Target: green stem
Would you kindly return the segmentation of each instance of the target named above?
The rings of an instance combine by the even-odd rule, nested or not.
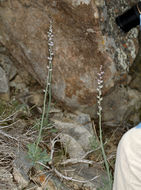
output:
[[[46,110],[46,104],[48,89],[48,78],[47,76],[46,83],[46,87],[44,97],[43,109],[43,113],[42,114],[40,127],[37,141],[36,145],[36,149],[35,153],[36,155],[37,149],[41,139],[41,135],[44,123],[44,119]]]
[[[102,121],[101,116],[101,110],[99,113],[99,123],[100,137],[100,141],[101,149],[104,160],[105,165],[108,177],[109,185],[109,190],[113,189],[112,188],[112,181],[111,177],[110,170],[106,155],[104,148],[103,138],[102,133],[102,126],[101,122],[102,124],[101,119]]]
[[[51,92],[52,88],[51,90],[52,75],[52,64],[51,62],[49,67],[51,70],[49,73],[49,84],[50,84],[48,88],[49,88],[48,93],[49,97],[47,109],[46,116],[46,125],[48,125],[48,121],[49,113],[51,105],[52,95],[52,90]]]

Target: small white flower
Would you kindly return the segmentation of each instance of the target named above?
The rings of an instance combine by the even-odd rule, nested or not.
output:
[[[52,57],[48,57],[48,60],[52,60]]]
[[[49,42],[48,44],[49,46],[53,46],[55,44],[53,42]]]
[[[100,67],[100,72],[98,73],[97,84],[98,84],[97,89],[98,94],[97,97],[98,110],[97,115],[100,116],[101,116],[102,108],[101,104],[103,99],[102,96],[103,81],[103,77],[104,71],[102,69],[102,64]]]
[[[103,85],[100,85],[99,88],[102,89],[103,87]]]

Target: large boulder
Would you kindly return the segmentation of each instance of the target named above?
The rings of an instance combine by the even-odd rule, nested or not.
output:
[[[32,0],[15,0],[11,1],[0,1],[0,41],[9,51],[10,56],[13,56],[16,61],[16,66],[25,69],[44,87],[47,75],[47,69],[48,45],[47,32],[49,28],[50,16],[53,21],[54,43],[53,77],[52,84],[52,94],[56,101],[65,107],[73,110],[77,110],[88,113],[92,115],[96,115],[97,74],[101,65],[103,65],[104,75],[104,81],[103,96],[106,96],[106,101],[103,105],[107,115],[108,115],[107,110],[110,109],[114,114],[107,119],[105,114],[103,118],[108,121],[109,120],[114,123],[121,123],[129,108],[128,103],[130,94],[124,89],[121,93],[125,92],[125,98],[122,93],[121,95],[123,99],[119,99],[121,89],[116,86],[123,85],[123,89],[126,81],[128,79],[127,74],[129,68],[136,56],[138,49],[138,43],[137,38],[138,32],[137,28],[131,30],[128,34],[124,34],[115,24],[115,17],[120,14],[132,5],[136,1],[132,0],[131,4],[128,0],[111,0],[113,1],[105,0],[45,0],[47,1],[40,0],[36,1]],[[135,103],[140,107],[140,98],[135,99]],[[110,105],[111,96],[113,100],[111,109]],[[123,104],[118,102],[124,102],[126,98],[126,103],[123,108]],[[118,115],[117,110],[123,117],[115,117]],[[130,114],[134,109],[132,105]],[[121,107],[115,106],[116,105],[121,105]],[[114,97],[110,94],[113,93]]]

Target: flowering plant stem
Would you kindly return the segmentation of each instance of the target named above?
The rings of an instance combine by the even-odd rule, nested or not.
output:
[[[52,25],[52,21],[50,21],[50,28],[48,34],[48,42],[49,50],[49,54],[48,61],[49,59],[48,72],[48,90],[47,88],[48,92],[48,99],[49,97],[48,102],[46,113],[46,115],[45,122],[46,120],[46,125],[48,125],[48,121],[49,113],[51,105],[52,93],[51,89],[52,75],[52,68],[53,52],[53,47],[54,45],[53,40]]]
[[[109,163],[108,163],[106,154],[104,149],[104,145],[102,131],[102,105],[101,107],[102,100],[102,96],[103,80],[103,76],[104,72],[102,70],[102,65],[100,68],[100,73],[98,73],[98,85],[97,89],[98,93],[97,97],[98,103],[98,111],[97,115],[98,113],[99,127],[99,135],[101,150],[105,165],[107,174],[108,175],[109,189],[110,190],[112,190],[112,177],[110,172]]]
[[[47,65],[48,72],[46,81],[46,85],[44,97],[43,110],[41,120],[39,132],[37,141],[36,146],[36,148],[35,155],[39,144],[41,140],[41,136],[44,124],[45,120],[46,121],[46,125],[48,125],[48,118],[51,105],[51,86],[52,72],[52,68],[53,52],[53,45],[54,47],[53,39],[52,22],[53,21],[50,21],[50,25],[48,33],[48,49],[49,53],[48,60],[48,67]],[[49,96],[48,105],[46,106],[47,99],[47,95]],[[45,115],[46,113],[46,117]]]

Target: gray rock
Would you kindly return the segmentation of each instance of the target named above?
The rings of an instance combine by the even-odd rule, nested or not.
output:
[[[69,118],[74,121],[80,125],[82,124],[86,129],[87,130],[91,133],[93,133],[92,122],[89,114],[82,113],[78,111],[73,114],[69,113],[66,114],[66,118],[68,118],[69,120]]]
[[[79,143],[75,138],[71,136],[73,134],[67,135],[69,134],[63,134],[60,136],[61,140],[61,141],[63,144],[65,151],[69,154],[70,158],[81,158],[85,153],[82,147],[83,145],[84,144],[79,144]]]
[[[8,93],[9,92],[9,88],[8,81],[5,71],[0,67],[0,93]]]
[[[55,124],[55,126],[60,132],[61,130],[61,140],[63,143],[66,150],[71,158],[78,158],[82,157],[85,153],[91,149],[90,140],[93,136],[92,125],[90,122],[90,117],[86,114],[79,113],[75,114],[71,114],[69,113],[65,115],[61,122],[59,119],[52,119]]]
[[[102,118],[105,124],[106,124],[109,126],[119,126],[124,125],[124,122],[128,121],[129,123],[138,122],[140,117],[140,112],[139,110],[141,106],[141,94],[137,90],[129,88],[126,88],[122,86],[123,87],[118,87],[109,95],[103,98],[103,102],[102,105],[103,109]],[[134,117],[135,116],[137,117]]]
[[[0,65],[4,70],[9,81],[13,79],[13,77],[17,74],[17,70],[13,63],[9,57],[7,55],[3,54],[0,53]]]

